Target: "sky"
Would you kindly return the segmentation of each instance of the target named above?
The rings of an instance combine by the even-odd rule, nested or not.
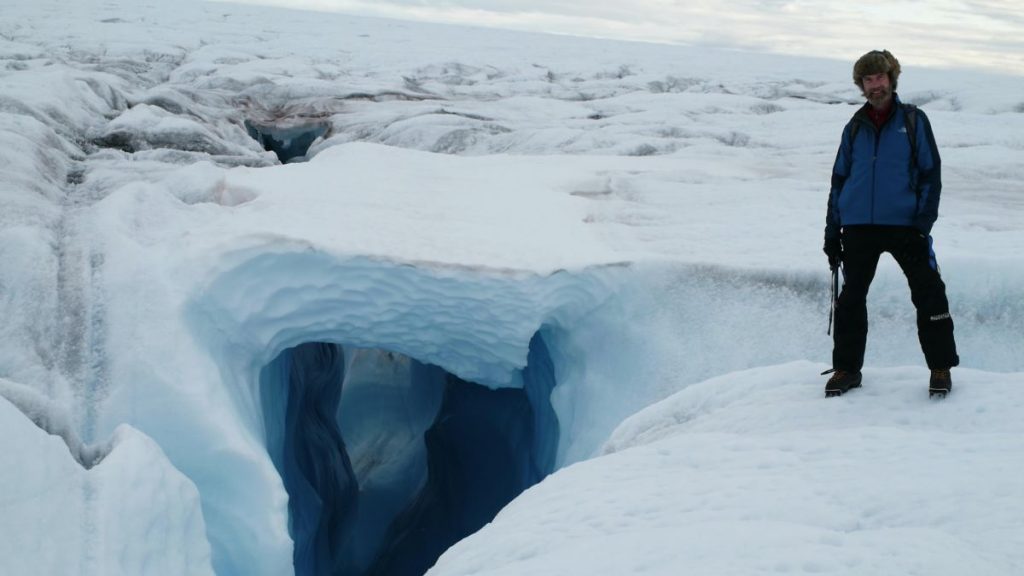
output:
[[[344,0],[216,0],[420,21],[462,24],[593,37],[675,44],[692,44],[794,55],[806,54],[848,60],[872,49],[886,48],[908,63],[924,67],[981,69],[1024,76],[1024,7],[1016,0],[902,0],[849,2],[845,0],[739,0],[730,2],[727,10],[718,1],[642,0],[627,3],[608,0]]]

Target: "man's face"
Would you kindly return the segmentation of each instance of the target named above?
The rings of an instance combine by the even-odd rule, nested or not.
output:
[[[883,109],[887,107],[892,96],[891,84],[887,73],[879,73],[877,74],[867,75],[862,78],[862,88],[865,96],[872,106],[878,109]]]

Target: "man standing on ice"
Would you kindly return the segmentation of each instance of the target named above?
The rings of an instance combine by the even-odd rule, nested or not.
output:
[[[931,244],[930,230],[937,218],[941,187],[940,159],[930,124],[924,112],[901,102],[895,91],[901,66],[890,52],[876,50],[863,55],[854,65],[853,78],[868,101],[854,115],[844,129],[833,171],[826,220],[824,250],[833,269],[841,266],[844,284],[836,306],[833,359],[833,374],[826,384],[826,396],[837,396],[860,386],[868,326],[866,299],[881,253],[890,252],[906,276],[917,313],[918,336],[930,372],[929,395],[945,396],[952,388],[950,369],[959,363],[946,293]]]

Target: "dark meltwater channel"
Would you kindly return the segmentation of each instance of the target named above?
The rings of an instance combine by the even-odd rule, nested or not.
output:
[[[266,150],[274,153],[282,164],[294,161],[304,160],[310,147],[316,139],[326,134],[328,127],[326,123],[318,123],[299,125],[286,128],[268,125],[262,125],[246,120],[244,124],[249,136],[258,142]]]

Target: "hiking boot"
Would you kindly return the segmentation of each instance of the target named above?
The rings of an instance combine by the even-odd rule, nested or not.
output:
[[[826,384],[825,391],[826,397],[840,396],[851,389],[861,387],[862,376],[860,372],[853,372],[841,370],[836,370]]]
[[[951,390],[952,386],[950,369],[932,369],[929,384],[929,397],[945,397]]]

